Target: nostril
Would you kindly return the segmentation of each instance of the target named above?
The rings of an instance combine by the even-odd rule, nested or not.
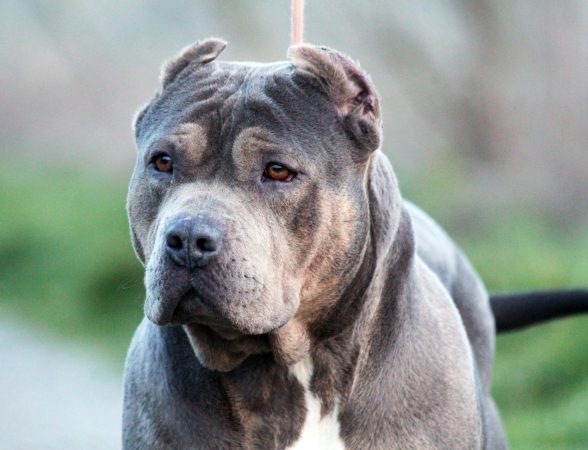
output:
[[[201,237],[196,240],[196,247],[199,251],[204,252],[212,252],[216,251],[217,247],[215,242],[213,239],[206,237]]]
[[[166,238],[166,243],[169,248],[176,250],[181,250],[183,246],[182,239],[178,236],[174,234],[168,234]]]
[[[188,245],[185,230],[176,225],[169,230],[165,237],[166,252],[174,263],[179,266],[185,266],[189,264],[188,257]]]

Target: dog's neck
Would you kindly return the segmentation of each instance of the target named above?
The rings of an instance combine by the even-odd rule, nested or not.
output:
[[[411,275],[411,261],[414,250],[408,217],[404,215],[399,222],[398,235],[386,256],[381,256],[384,263],[394,265],[394,269],[376,271],[364,294],[370,301],[364,303],[356,321],[342,332],[312,345],[309,355],[298,362],[289,366],[279,365],[271,354],[253,355],[235,370],[219,375],[234,421],[238,426],[245,448],[294,448],[309,442],[309,432],[318,438],[312,445],[321,443],[321,448],[342,448],[339,433],[346,405],[352,400],[356,386],[363,386],[385,366],[380,366],[382,359],[395,350],[395,323],[399,323],[403,308],[407,308],[406,302],[399,301]],[[325,446],[321,436],[329,436],[329,444]],[[329,447],[334,441],[338,446]]]
[[[350,326],[338,334],[315,344],[310,355],[314,371],[310,385],[311,391],[321,398],[323,414],[331,412],[338,402],[343,407],[347,399],[353,395],[354,387],[369,359],[375,355],[381,357],[393,351],[396,331],[394,325],[399,321],[398,317],[404,313],[403,309],[411,306],[401,301],[412,276],[413,260],[415,250],[410,219],[404,212],[400,217],[396,235],[385,254],[372,254],[372,257],[381,259],[372,272],[372,276],[360,299],[355,298],[341,299],[345,302],[356,302],[359,310]]]

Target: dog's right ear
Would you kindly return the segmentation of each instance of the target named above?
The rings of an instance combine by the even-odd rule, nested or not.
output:
[[[164,63],[160,77],[161,87],[163,89],[167,86],[189,65],[198,66],[202,66],[215,60],[218,56],[227,46],[227,42],[217,38],[210,38],[196,43],[183,49],[176,57]]]
[[[371,151],[375,150],[380,146],[381,134],[381,124],[379,102],[375,89],[369,77],[358,65],[345,55],[333,49],[305,44],[291,46],[288,51],[288,57],[296,69],[310,75],[316,79],[335,106],[349,136],[363,147]]]
[[[181,72],[189,66],[194,68],[203,66],[215,60],[226,47],[228,43],[222,39],[214,38],[209,38],[202,41],[197,42],[181,50],[177,56],[164,63],[161,70],[160,79],[160,91],[155,96],[155,98],[170,84],[176,79]],[[152,101],[145,104],[135,113],[132,123],[132,127],[136,137],[139,131],[140,122],[151,104]]]

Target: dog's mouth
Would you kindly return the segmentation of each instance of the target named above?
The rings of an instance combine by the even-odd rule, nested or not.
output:
[[[182,325],[195,324],[205,326],[226,340],[233,340],[243,336],[245,334],[226,319],[224,319],[222,312],[216,307],[214,301],[207,299],[207,297],[198,293],[192,286],[180,299],[172,315],[170,322],[171,325]]]
[[[184,325],[196,321],[212,321],[217,320],[218,313],[214,309],[212,304],[208,301],[192,287],[188,287],[184,293],[176,300],[170,299],[166,300],[172,305],[176,304],[171,311],[168,324],[173,325]]]
[[[149,319],[156,324],[161,326],[166,325],[186,325],[192,323],[207,326],[214,330],[227,335],[238,333],[227,321],[223,319],[221,312],[215,306],[213,301],[207,299],[207,297],[198,292],[194,287],[190,286],[174,298],[170,297],[153,301],[148,294],[148,302],[155,302],[159,303],[158,308],[152,307],[147,309],[146,313]]]
[[[193,325],[203,326],[226,341],[233,341],[247,336],[267,334],[283,326],[287,320],[273,324],[257,324],[254,317],[249,318],[244,311],[241,317],[230,314],[219,306],[217,301],[190,285],[173,298],[155,299],[148,293],[145,311],[147,318],[157,325],[163,326],[168,325],[176,326]]]

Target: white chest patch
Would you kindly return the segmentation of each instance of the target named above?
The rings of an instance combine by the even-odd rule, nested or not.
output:
[[[345,446],[339,434],[340,430],[340,425],[337,419],[338,413],[338,401],[335,402],[335,408],[326,416],[321,419],[321,403],[319,398],[310,391],[310,382],[313,370],[312,362],[310,358],[307,358],[295,364],[289,368],[290,373],[301,383],[304,388],[305,404],[307,413],[299,439],[287,449],[292,450],[345,450]]]

